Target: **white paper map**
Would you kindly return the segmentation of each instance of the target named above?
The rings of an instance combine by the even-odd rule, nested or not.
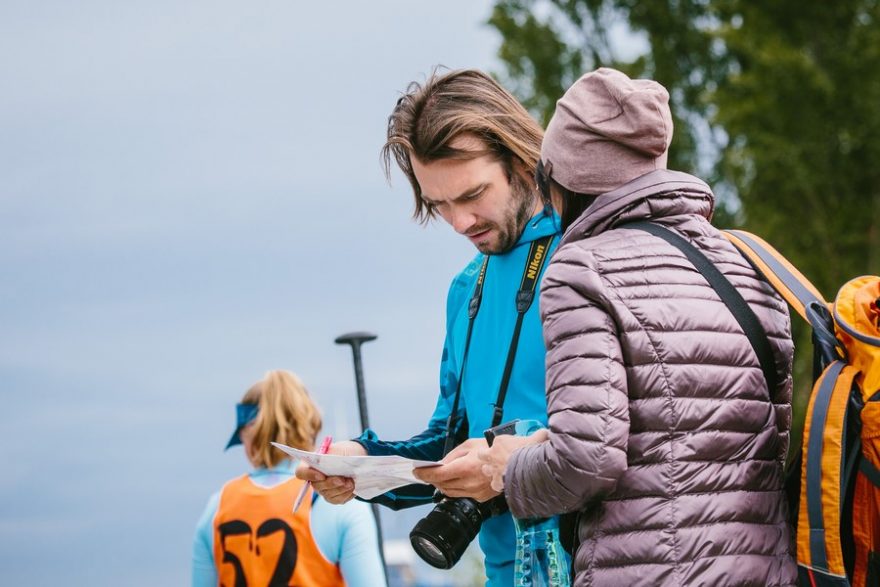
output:
[[[353,478],[355,485],[354,494],[364,499],[370,499],[395,488],[414,483],[424,483],[413,476],[413,468],[438,466],[440,463],[430,461],[414,460],[398,456],[342,456],[304,451],[278,443],[270,443],[291,456],[301,460],[327,476],[339,476]]]

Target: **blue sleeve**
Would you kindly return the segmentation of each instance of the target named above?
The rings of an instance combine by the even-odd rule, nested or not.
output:
[[[395,442],[379,440],[375,432],[369,429],[364,432],[362,436],[356,439],[366,450],[369,455],[397,455],[412,459],[435,461],[442,459],[445,441],[448,416],[451,409],[452,398],[441,394],[430,422],[426,430],[408,440]],[[435,490],[431,485],[413,484],[398,488],[369,500],[394,510],[402,509],[430,503]]]
[[[211,496],[202,515],[198,521],[193,542],[192,563],[192,587],[216,587],[218,580],[213,555],[213,521],[219,504],[220,492]]]
[[[462,319],[467,320],[467,307],[483,258],[480,254],[451,283],[447,297],[446,320],[446,333],[440,365],[440,393],[432,416],[425,430],[407,440],[399,441],[384,441],[372,430],[368,429],[355,441],[361,444],[369,455],[397,455],[412,459],[437,461],[443,458],[449,418],[457,389],[460,371],[454,350],[465,343],[455,337],[464,338],[461,329],[454,328]],[[430,503],[434,491],[432,486],[417,484],[402,487],[368,500],[396,510]],[[455,437],[467,434],[467,424],[462,401],[459,406]],[[457,438],[456,445],[463,438]]]
[[[315,502],[312,511],[311,528],[319,548],[328,560],[337,564],[348,587],[386,587],[386,581],[379,550],[379,545],[376,524],[372,512],[367,504],[356,501],[349,502],[340,506],[334,506],[319,498]]]

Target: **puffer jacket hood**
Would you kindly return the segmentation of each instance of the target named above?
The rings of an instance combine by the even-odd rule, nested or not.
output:
[[[658,170],[642,176],[610,192],[600,195],[566,231],[560,244],[575,241],[598,234],[622,224],[651,219],[660,219],[682,214],[695,214],[711,221],[715,201],[713,193],[707,184],[698,178],[685,173],[667,170]]]

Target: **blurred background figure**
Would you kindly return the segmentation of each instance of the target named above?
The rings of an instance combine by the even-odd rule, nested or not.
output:
[[[236,409],[236,428],[226,448],[242,444],[253,471],[228,482],[211,497],[198,523],[193,544],[192,583],[193,587],[206,587],[220,584],[261,586],[278,584],[329,587],[336,585],[373,587],[386,585],[380,555],[375,521],[368,505],[357,501],[333,508],[309,488],[296,513],[292,508],[304,484],[292,475],[296,464],[269,443],[273,441],[304,450],[314,450],[316,436],[322,425],[320,413],[299,378],[288,371],[274,370],[247,390]]]

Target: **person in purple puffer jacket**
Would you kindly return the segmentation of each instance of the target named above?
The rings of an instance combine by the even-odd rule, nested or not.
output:
[[[565,233],[542,282],[540,305],[546,349],[548,430],[527,438],[497,437],[492,448],[480,453],[495,490],[504,490],[512,515],[525,519],[578,511],[575,585],[605,586],[659,585],[756,586],[796,585],[796,570],[785,496],[783,466],[789,444],[792,350],[789,316],[784,302],[710,222],[715,198],[706,183],[691,175],[665,169],[672,129],[667,90],[652,80],[634,80],[615,70],[603,68],[582,76],[560,99],[544,139],[537,180],[560,213]],[[635,221],[649,221],[671,229],[701,250],[745,298],[768,335],[779,383],[770,389],[756,353],[733,315],[704,277],[677,248],[646,232],[624,226]]]

